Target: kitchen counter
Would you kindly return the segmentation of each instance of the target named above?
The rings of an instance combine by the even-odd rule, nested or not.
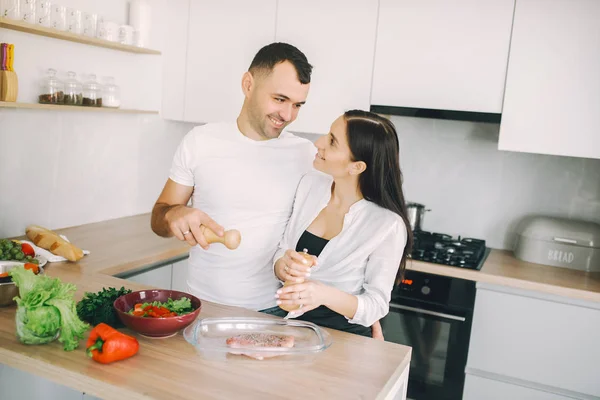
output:
[[[76,238],[76,243],[83,248],[93,251],[93,256],[84,258],[76,265],[82,273],[99,273],[111,275],[133,271],[149,265],[163,262],[168,259],[187,256],[189,248],[187,244],[176,240],[164,239],[153,234],[149,227],[149,213],[135,216],[123,218],[66,229],[67,235]],[[408,260],[406,268],[418,271],[529,290],[573,298],[600,302],[600,274],[584,272],[526,262],[516,259],[510,251],[492,249],[481,270],[477,271],[418,261]],[[102,249],[99,255],[95,248]],[[136,237],[134,246],[131,239]]]
[[[403,393],[402,385],[406,383],[411,353],[410,347],[331,330],[333,345],[318,357],[311,365],[277,366],[259,362],[253,363],[215,362],[202,359],[180,334],[172,338],[159,340],[145,338],[135,334],[140,343],[140,352],[130,359],[107,365],[98,364],[85,356],[83,341],[75,351],[65,352],[57,341],[42,346],[30,346],[19,343],[15,335],[15,306],[0,308],[0,363],[38,375],[88,394],[103,398],[144,399],[153,398],[164,399],[261,398],[340,398],[387,399]],[[110,275],[131,272],[187,254],[188,246],[174,239],[159,238],[150,231],[149,215],[145,214],[60,230],[74,243],[92,253],[76,263],[48,263],[45,268],[46,274],[77,285],[76,301],[87,291],[97,292],[104,287],[127,287],[137,291],[145,287]],[[199,317],[240,316],[267,316],[248,310],[204,302]]]

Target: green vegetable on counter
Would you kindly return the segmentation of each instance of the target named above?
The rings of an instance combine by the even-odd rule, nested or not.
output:
[[[77,313],[80,319],[89,323],[94,326],[100,323],[105,323],[110,326],[116,328],[124,326],[120,320],[113,306],[114,301],[120,296],[133,292],[129,289],[122,288],[118,289],[111,287],[109,288],[103,288],[100,292],[94,293],[86,292],[82,300],[78,302],[76,307]]]
[[[19,289],[20,296],[15,297],[18,306],[16,316],[17,337],[24,344],[43,344],[51,342],[57,338],[62,343],[65,351],[70,351],[76,349],[89,326],[77,317],[73,295],[76,290],[76,285],[69,283],[63,283],[57,278],[53,278],[43,275],[35,275],[31,270],[27,270],[22,267],[14,267],[9,272],[13,281]]]

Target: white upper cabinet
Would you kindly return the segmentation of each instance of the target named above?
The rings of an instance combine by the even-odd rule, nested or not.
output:
[[[389,106],[494,113],[501,113],[514,6],[514,0],[381,0],[380,5],[371,104]]]
[[[306,0],[302,1],[280,0],[278,4],[277,17],[276,40],[292,44],[300,49],[307,57],[310,64],[314,67],[311,80],[311,86],[307,101],[300,111],[297,120],[289,126],[289,131],[312,133],[328,133],[332,122],[345,111],[351,109],[369,109],[370,92],[374,54],[377,17],[377,0]]]
[[[177,0],[169,3],[169,7],[165,7],[163,16],[165,28],[163,31],[165,35],[162,52],[163,62],[162,108],[161,115],[164,119],[183,120],[184,116],[185,85],[186,77],[186,63],[189,14],[190,0]]]
[[[507,79],[505,100],[500,131],[499,149],[506,150],[591,158],[600,158],[600,3],[596,0],[518,0],[516,8]]]
[[[191,0],[189,18],[184,109],[184,120],[191,122],[211,122],[234,121],[239,114],[243,101],[241,85],[242,75],[248,68],[254,56],[260,48],[274,41],[275,33],[276,0]]]

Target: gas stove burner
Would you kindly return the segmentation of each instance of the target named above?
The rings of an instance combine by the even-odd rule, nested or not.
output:
[[[415,260],[430,262],[463,268],[479,270],[483,263],[489,252],[485,245],[485,240],[470,238],[455,238],[450,235],[423,231],[414,231],[414,238],[413,251],[409,256]]]

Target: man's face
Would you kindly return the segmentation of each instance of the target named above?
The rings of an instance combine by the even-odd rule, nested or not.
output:
[[[297,118],[300,107],[305,103],[309,90],[310,84],[301,84],[294,67],[290,62],[286,61],[276,65],[270,74],[263,74],[259,73],[254,77],[253,84],[247,95],[249,118],[250,123],[255,131],[264,139],[271,139],[279,137],[283,129]]]

